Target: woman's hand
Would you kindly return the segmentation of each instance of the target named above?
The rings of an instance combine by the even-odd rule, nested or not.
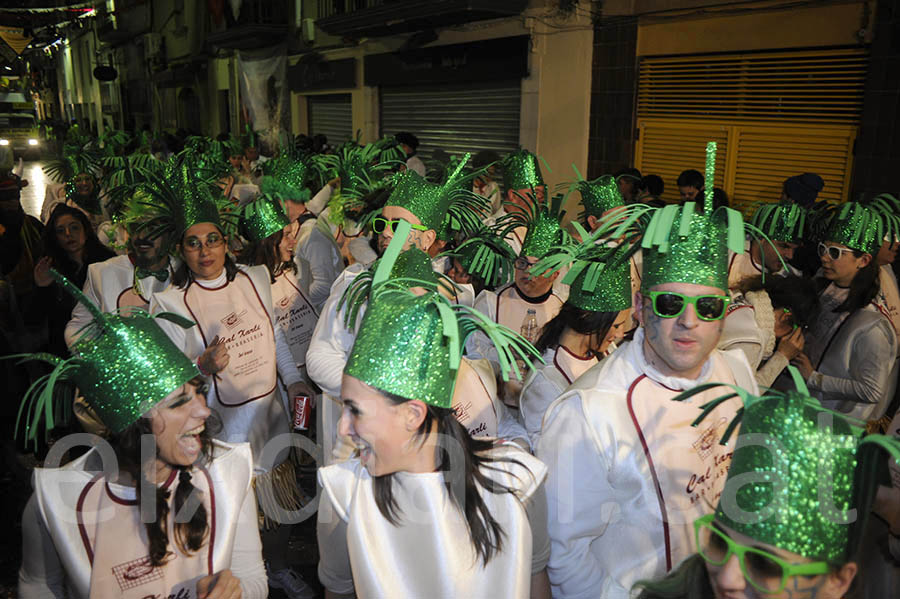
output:
[[[806,354],[801,352],[797,354],[791,362],[799,371],[804,380],[808,380],[810,375],[813,373],[814,369],[810,360]]]
[[[310,404],[310,408],[315,408],[316,398],[315,392],[304,382],[298,382],[290,385],[287,388],[289,398],[290,398],[292,402],[294,397],[301,395],[309,397]]]
[[[46,287],[52,284],[55,281],[50,273],[50,269],[53,264],[52,258],[48,256],[43,256],[35,265],[33,275],[35,284],[39,287]]]
[[[227,348],[223,340],[217,335],[200,356],[197,361],[199,367],[202,372],[209,375],[214,375],[227,367],[230,359]]]
[[[240,599],[242,596],[242,591],[239,579],[233,576],[230,570],[227,569],[201,579],[197,582],[196,589],[198,599]]]
[[[778,341],[777,352],[782,353],[789,361],[794,359],[803,349],[805,345],[805,339],[801,329],[797,328],[789,334],[783,337]]]

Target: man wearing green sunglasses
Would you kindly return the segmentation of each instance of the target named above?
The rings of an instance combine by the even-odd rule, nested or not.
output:
[[[743,230],[728,232],[728,224],[740,223],[740,215],[724,215],[690,205],[656,211],[646,230],[643,246],[643,277],[633,305],[639,325],[632,341],[623,343],[616,351],[577,379],[545,413],[536,455],[547,464],[548,528],[551,539],[551,555],[548,570],[554,597],[582,597],[627,598],[636,580],[660,576],[696,551],[694,520],[712,512],[723,486],[734,445],[718,445],[716,431],[732,419],[740,405],[732,399],[710,407],[710,419],[705,427],[690,426],[708,403],[723,393],[703,392],[685,404],[669,401],[678,392],[721,379],[755,391],[756,382],[743,354],[716,350],[729,300],[727,292],[727,259],[732,239],[741,242],[736,251],[743,250]]]

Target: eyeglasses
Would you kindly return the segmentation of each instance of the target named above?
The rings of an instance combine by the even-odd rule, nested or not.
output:
[[[537,261],[533,262],[524,257],[518,257],[514,262],[514,268],[517,270],[527,270],[533,267],[538,263]]]
[[[820,258],[824,257],[827,253],[830,259],[835,261],[840,259],[845,252],[853,252],[854,250],[847,248],[843,248],[836,246],[828,246],[820,242],[817,247],[817,253]]]
[[[204,244],[208,248],[215,248],[221,246],[224,242],[223,236],[218,233],[209,233],[206,238],[205,242],[195,236],[188,237],[183,244],[184,251],[189,252],[198,252]]]
[[[401,219],[390,220],[382,217],[376,217],[372,219],[372,227],[374,232],[380,234],[388,227],[390,227],[392,233],[396,233],[396,231]],[[427,226],[412,224],[410,223],[413,230],[425,231],[429,230]]]
[[[693,304],[698,317],[705,321],[714,321],[723,318],[727,306],[731,300],[728,296],[711,295],[689,296],[679,293],[668,291],[651,291],[646,294],[651,300],[654,313],[658,316],[664,318],[675,318],[682,314],[688,304]]]
[[[816,562],[797,564],[792,564],[768,552],[752,547],[739,544],[715,527],[713,523],[715,515],[709,514],[695,521],[696,541],[700,555],[709,563],[716,566],[724,566],[733,554],[737,556],[741,570],[746,580],[757,590],[766,594],[780,593],[786,586],[788,579],[794,576],[811,576],[829,573],[829,565],[825,562]]]

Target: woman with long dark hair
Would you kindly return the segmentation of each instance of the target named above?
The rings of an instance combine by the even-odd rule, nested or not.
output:
[[[196,596],[212,598],[265,597],[268,591],[262,559],[251,481],[253,472],[251,453],[248,444],[228,445],[211,439],[211,411],[206,407],[205,382],[195,366],[177,349],[146,311],[131,312],[128,317],[104,314],[87,302],[95,319],[73,343],[74,358],[54,362],[56,380],[78,384],[87,402],[110,432],[109,438],[78,459],[59,469],[47,463],[34,474],[34,493],[23,513],[23,560],[19,575],[19,597],[27,598],[52,596],[93,597]],[[36,438],[47,403],[54,401],[53,385],[34,390],[25,402],[28,437]]]
[[[534,268],[574,266],[570,283],[569,295],[558,314],[543,326],[535,346],[542,355],[545,366],[535,372],[525,381],[520,398],[520,409],[532,445],[536,446],[540,434],[543,417],[548,407],[571,384],[615,349],[617,343],[623,339],[631,320],[632,295],[631,290],[631,262],[624,251],[616,254],[614,250],[598,244],[595,236],[585,234],[583,242],[570,244],[569,249],[546,259]]]
[[[549,555],[543,485],[545,465],[513,444],[472,438],[456,419],[451,404],[460,355],[467,333],[481,327],[498,348],[504,376],[511,362],[529,352],[522,338],[464,306],[452,305],[434,291],[418,296],[390,282],[376,285],[343,375],[341,433],[352,437],[358,452],[352,459],[320,469],[319,476],[324,492],[319,506],[318,537],[320,552],[319,573],[328,597],[353,596],[469,596],[550,597],[545,568]]]
[[[883,416],[896,385],[895,357],[897,349],[897,337],[890,322],[872,303],[879,290],[879,273],[874,257],[887,230],[897,231],[900,227],[900,218],[891,207],[875,202],[867,205],[853,202],[842,205],[831,216],[817,249],[822,267],[816,282],[819,291],[820,313],[809,329],[805,352],[798,354],[794,361],[813,395],[821,399],[825,406],[864,419],[877,419]]]
[[[308,284],[300,279],[297,265],[293,259],[298,226],[296,222],[289,222],[283,210],[273,199],[264,196],[242,207],[241,233],[250,241],[239,257],[241,262],[250,265],[264,265],[268,271],[271,282],[272,304],[277,325],[282,329],[294,360],[298,367],[305,373],[306,352],[317,321],[318,315],[309,298]]]
[[[159,217],[148,221],[147,226],[167,230],[177,241],[177,249],[183,262],[173,275],[171,287],[151,297],[150,313],[174,313],[196,324],[188,330],[162,319],[160,325],[178,347],[195,362],[202,373],[213,377],[208,396],[209,405],[215,406],[224,425],[219,438],[250,442],[254,460],[254,487],[263,516],[263,544],[273,587],[287,589],[292,596],[310,595],[310,590],[285,562],[290,532],[287,513],[302,507],[289,445],[270,454],[264,451],[271,439],[290,432],[289,418],[279,391],[279,379],[285,385],[288,397],[312,394],[302,378],[281,327],[277,326],[272,301],[270,275],[266,267],[237,265],[227,250],[228,213],[216,203],[223,199],[215,186],[196,177],[190,167],[170,168],[169,179],[147,184],[148,204],[155,203]]]
[[[45,256],[38,261],[34,269],[34,280],[38,288],[33,301],[26,306],[24,316],[27,322],[37,322],[45,318],[48,323],[48,347],[50,352],[61,357],[69,356],[63,335],[76,301],[55,282],[49,272],[52,266],[80,289],[86,280],[88,264],[107,260],[115,256],[114,252],[103,246],[96,234],[87,215],[80,209],[59,203],[53,210],[44,230],[43,241]]]

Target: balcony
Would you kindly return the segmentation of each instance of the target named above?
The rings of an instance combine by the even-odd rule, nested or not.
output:
[[[220,14],[221,20],[216,21],[216,17],[212,15],[212,30],[207,37],[207,43],[214,47],[244,50],[257,49],[277,45],[289,34],[293,3],[288,0],[243,0],[237,18],[233,16],[228,2],[225,2],[224,14]]]
[[[317,26],[329,34],[346,38],[379,37],[459,25],[472,22],[518,15],[526,8],[529,0],[319,0]]]

